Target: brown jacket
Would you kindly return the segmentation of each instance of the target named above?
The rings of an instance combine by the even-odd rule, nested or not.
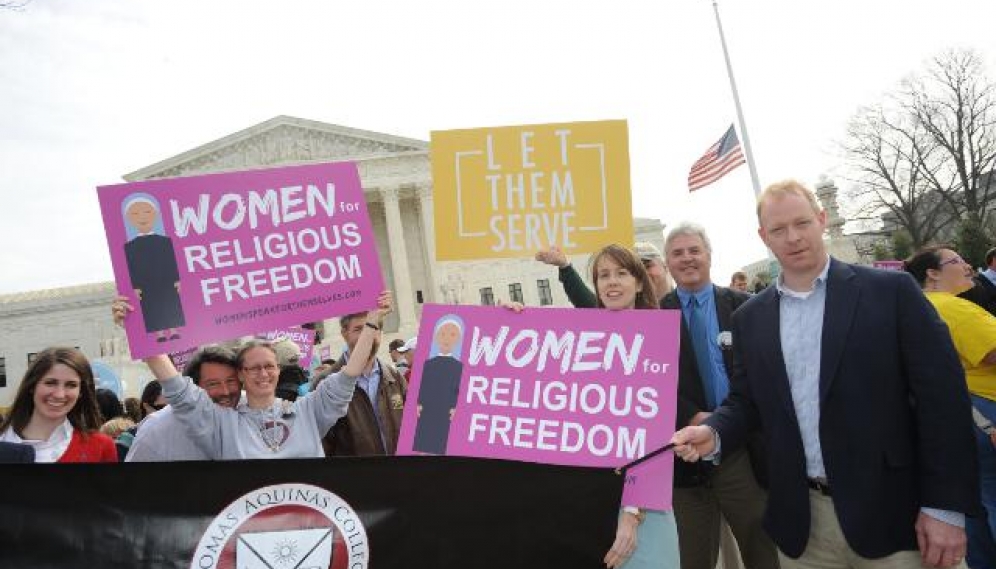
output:
[[[395,455],[407,390],[407,382],[396,368],[378,359],[381,373],[376,402],[384,429],[383,441],[370,398],[362,388],[357,387],[344,417],[340,419],[326,435],[323,440],[326,456],[354,456]],[[339,370],[345,363],[345,359],[341,358],[333,367],[333,372]]]

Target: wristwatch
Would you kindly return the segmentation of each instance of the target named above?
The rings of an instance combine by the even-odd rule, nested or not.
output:
[[[646,517],[646,512],[642,509],[637,507],[629,506],[624,506],[623,511],[632,515],[637,518],[638,524],[642,524]]]

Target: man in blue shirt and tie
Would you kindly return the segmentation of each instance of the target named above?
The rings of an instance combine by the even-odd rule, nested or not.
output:
[[[677,290],[667,294],[661,301],[662,308],[680,309],[683,315],[679,376],[677,428],[701,424],[726,397],[730,388],[727,370],[731,363],[732,345],[737,339],[729,333],[732,312],[750,297],[745,293],[718,286],[711,282],[711,245],[704,229],[694,223],[681,223],[668,234],[665,243],[665,256],[668,269],[677,284]],[[673,501],[678,528],[682,569],[713,569],[716,565],[720,541],[721,520],[725,518],[734,534],[746,569],[766,569],[779,567],[775,548],[761,525],[766,497],[752,467],[752,458],[745,449],[730,454],[717,466],[705,463],[687,464],[676,461]],[[762,473],[763,464],[754,464]]]

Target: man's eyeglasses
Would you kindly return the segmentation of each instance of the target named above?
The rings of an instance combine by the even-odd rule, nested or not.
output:
[[[262,370],[268,373],[272,373],[278,370],[278,366],[275,364],[270,363],[266,364],[253,366],[243,367],[242,370],[248,374],[258,375]]]

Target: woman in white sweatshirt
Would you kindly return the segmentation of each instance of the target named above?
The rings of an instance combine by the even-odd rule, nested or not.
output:
[[[269,343],[256,341],[246,343],[237,354],[236,365],[246,396],[233,410],[214,404],[208,395],[188,378],[180,376],[166,355],[149,357],[145,361],[163,387],[163,391],[176,415],[189,431],[195,442],[213,459],[289,458],[324,457],[321,439],[346,412],[358,377],[373,348],[384,318],[391,310],[392,298],[388,290],[378,296],[378,307],[367,314],[367,323],[356,344],[353,355],[341,371],[322,382],[317,390],[292,402],[278,398],[275,394],[280,370],[275,352]]]

